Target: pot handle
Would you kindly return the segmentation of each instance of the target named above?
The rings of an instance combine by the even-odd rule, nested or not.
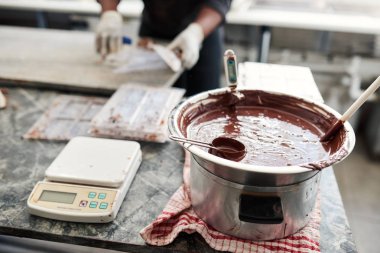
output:
[[[283,218],[282,205],[281,198],[277,196],[256,196],[248,194],[243,194],[240,196],[239,215],[239,219],[245,222],[261,224],[279,224],[283,222]]]

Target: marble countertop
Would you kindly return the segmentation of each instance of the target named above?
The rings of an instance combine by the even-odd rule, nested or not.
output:
[[[26,208],[27,199],[34,185],[39,181],[43,179],[45,170],[66,144],[63,142],[31,141],[20,138],[49,106],[51,102],[59,93],[52,91],[16,88],[8,88],[8,107],[4,110],[0,110],[0,218],[0,234],[31,238],[131,252],[215,252],[204,241],[201,236],[196,234],[190,235],[182,234],[170,245],[163,247],[147,246],[139,235],[139,231],[153,220],[161,211],[171,196],[182,183],[182,170],[184,159],[184,155],[180,146],[175,143],[170,142],[163,144],[145,143],[141,142],[143,161],[117,216],[114,222],[106,224],[84,224],[51,220],[30,215]],[[330,167],[323,171],[321,183],[321,207],[322,211],[321,234],[321,252],[357,252],[352,236],[333,171]]]

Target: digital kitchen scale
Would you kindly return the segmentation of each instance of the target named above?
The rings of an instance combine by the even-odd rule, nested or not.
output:
[[[27,204],[30,213],[39,216],[59,220],[78,222],[101,223],[111,222],[115,217],[138,169],[141,163],[142,156],[139,143],[132,141],[116,140],[86,137],[75,137],[69,142],[45,172],[45,179],[37,183],[29,197]]]

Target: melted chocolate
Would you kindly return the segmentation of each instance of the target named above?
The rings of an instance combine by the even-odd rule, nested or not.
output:
[[[183,109],[178,123],[183,134],[189,138],[209,142],[220,136],[224,136],[238,140],[246,146],[246,153],[240,162],[254,165],[269,166],[287,166],[296,165],[316,169],[324,168],[338,161],[348,153],[342,146],[346,136],[345,128],[340,129],[330,141],[323,143],[319,141],[321,136],[337,120],[335,116],[316,105],[290,96],[273,94],[262,91],[247,90],[242,92],[246,98],[237,101],[230,92],[216,95],[210,95],[207,99]]]

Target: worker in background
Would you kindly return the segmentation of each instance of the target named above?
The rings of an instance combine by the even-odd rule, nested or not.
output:
[[[186,96],[190,96],[203,91],[220,87],[221,69],[223,49],[223,25],[226,14],[230,7],[231,0],[143,0],[144,4],[139,35],[142,38],[147,37],[171,41],[167,47],[175,52],[179,52],[182,63],[186,70],[173,86],[187,89]],[[102,55],[114,52],[121,48],[122,38],[122,26],[123,22],[122,17],[117,11],[119,0],[98,0],[102,8],[101,18],[97,28],[97,36],[96,43],[97,51]]]

